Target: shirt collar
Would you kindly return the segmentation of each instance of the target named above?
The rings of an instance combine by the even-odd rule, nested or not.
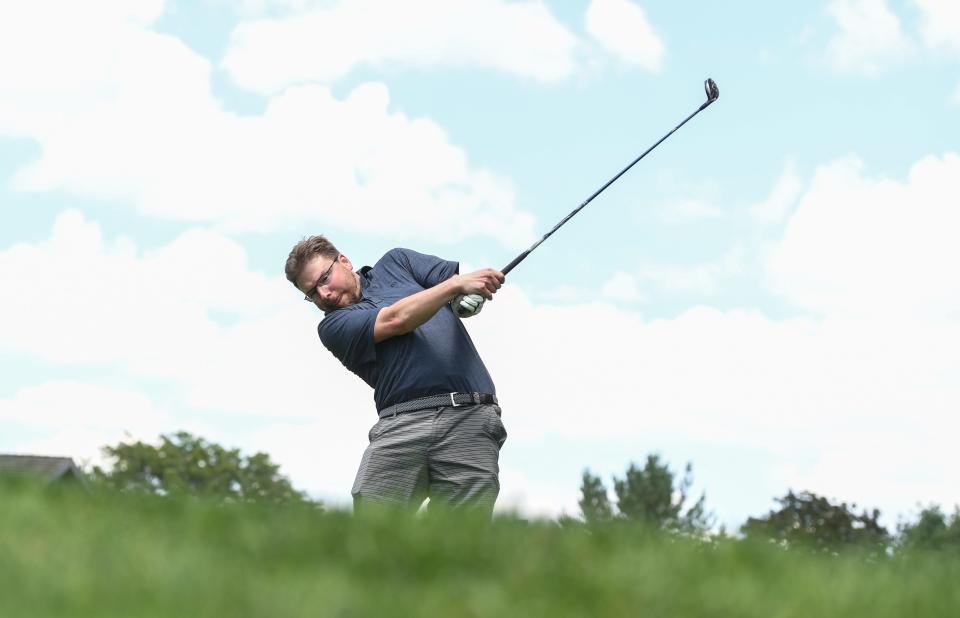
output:
[[[358,271],[360,282],[360,286],[361,288],[360,293],[362,299],[365,295],[364,292],[369,286],[373,277],[372,270],[374,269],[370,266],[364,266]]]

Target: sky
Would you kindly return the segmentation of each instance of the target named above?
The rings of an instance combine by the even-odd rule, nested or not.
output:
[[[774,498],[802,489],[882,512],[885,525],[914,517],[920,505],[960,503],[955,437],[960,431],[960,243],[960,5],[954,0],[810,0],[796,3],[494,0],[105,0],[89,2],[0,3],[0,435],[0,452],[65,455],[88,465],[102,463],[101,446],[185,430],[249,454],[266,451],[296,486],[333,506],[345,506],[375,412],[371,390],[324,349],[315,332],[321,314],[284,279],[283,264],[292,245],[307,235],[325,233],[355,265],[371,264],[392,247],[406,247],[461,262],[461,271],[503,266],[702,103],[705,78],[717,81],[721,98],[651,153],[527,258],[478,317],[464,321],[496,384],[509,437],[501,453],[500,509],[534,517],[575,516],[583,470],[610,481],[656,452],[680,475],[686,462],[718,523],[730,529],[775,507]]]

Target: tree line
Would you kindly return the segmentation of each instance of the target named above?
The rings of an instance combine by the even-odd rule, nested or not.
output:
[[[776,500],[779,506],[761,517],[750,517],[738,530],[744,538],[769,540],[784,547],[804,547],[818,551],[831,553],[853,548],[875,553],[907,552],[915,550],[949,551],[960,553],[960,506],[948,515],[937,504],[923,508],[915,521],[900,522],[892,533],[879,523],[879,509],[857,511],[856,505],[833,501],[809,491],[790,491]],[[623,478],[613,477],[613,489],[616,501],[611,503],[607,489],[600,478],[585,470],[582,477],[579,505],[582,519],[587,525],[598,526],[620,521],[636,522],[657,529],[707,538],[729,536],[722,527],[718,533],[713,532],[714,516],[705,506],[705,491],[691,504],[689,492],[693,482],[692,466],[689,462],[679,478],[657,454],[650,454],[642,469],[631,462]]]
[[[101,450],[111,465],[105,469],[96,465],[86,471],[95,484],[114,489],[161,495],[195,495],[236,502],[294,503],[322,506],[294,487],[265,452],[245,455],[184,431],[160,436],[159,444],[136,442],[106,446]],[[960,506],[948,514],[935,504],[922,509],[915,521],[900,522],[892,533],[879,523],[880,510],[857,510],[856,504],[838,503],[809,491],[789,492],[776,500],[778,507],[759,517],[751,517],[738,529],[741,537],[766,539],[786,547],[801,546],[830,553],[851,547],[876,552],[923,550],[960,552]],[[635,522],[657,530],[703,538],[730,537],[724,528],[714,531],[715,515],[707,509],[705,491],[695,498],[689,493],[693,485],[692,464],[688,462],[679,476],[657,454],[650,454],[641,468],[631,462],[622,478],[613,477],[614,502],[602,480],[585,469],[580,488],[580,519],[560,518],[563,525],[601,526],[618,522]]]
[[[139,441],[102,447],[101,452],[111,465],[105,469],[97,465],[87,470],[88,476],[99,486],[125,491],[133,491],[156,495],[186,495],[210,497],[230,502],[305,503],[311,502],[305,493],[295,490],[288,479],[266,453],[258,452],[253,455],[242,455],[238,449],[229,449],[184,431],[161,435],[159,444],[151,444]]]

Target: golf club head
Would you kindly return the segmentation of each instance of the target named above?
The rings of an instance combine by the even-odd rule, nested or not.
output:
[[[716,100],[719,96],[719,90],[717,85],[712,79],[708,78],[704,83],[704,86],[707,97],[707,104],[711,103]]]

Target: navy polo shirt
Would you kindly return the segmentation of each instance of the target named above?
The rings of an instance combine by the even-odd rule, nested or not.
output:
[[[385,254],[373,267],[365,266],[360,270],[361,298],[356,304],[328,312],[318,326],[318,333],[323,344],[350,370],[374,388],[374,399],[378,411],[395,404],[420,397],[455,392],[474,392],[495,394],[495,387],[468,333],[449,305],[443,307],[425,323],[409,333],[374,343],[374,324],[379,311],[399,300],[433,286],[458,273],[459,264],[406,249],[396,248]]]

